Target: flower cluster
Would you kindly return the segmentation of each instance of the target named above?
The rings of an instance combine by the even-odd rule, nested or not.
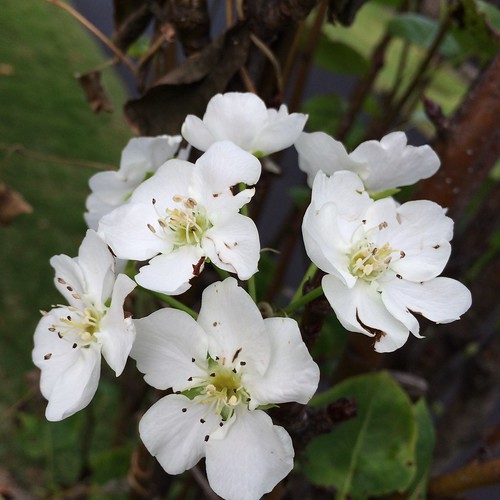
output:
[[[348,330],[373,336],[377,352],[393,351],[405,343],[410,333],[420,336],[416,313],[440,324],[458,319],[470,306],[470,293],[460,282],[439,276],[449,259],[453,224],[441,207],[430,201],[412,201],[399,205],[388,193],[434,174],[440,163],[430,146],[410,147],[403,132],[390,133],[379,141],[367,141],[348,154],[343,145],[325,134],[302,132],[308,116],[289,112],[285,106],[272,111],[254,94],[230,93],[213,97],[202,119],[188,115],[181,129],[182,136],[132,139],[124,150],[119,170],[100,173],[91,178],[85,216],[89,229],[76,258],[60,255],[52,258],[56,286],[68,303],[44,312],[35,332],[34,362],[41,370],[41,392],[48,400],[46,415],[49,420],[61,420],[84,408],[94,396],[99,381],[101,354],[118,376],[130,355],[150,386],[172,392],[155,403],[141,418],[138,431],[146,447],[169,474],[179,474],[205,458],[208,481],[216,493],[227,499],[256,499],[268,492],[293,469],[294,450],[287,430],[274,424],[265,408],[289,402],[307,404],[319,384],[319,369],[306,348],[296,320],[278,312],[264,320],[257,306],[253,281],[261,251],[258,229],[245,208],[257,190],[261,172],[260,158],[294,145],[299,153],[299,167],[306,172],[313,193],[302,224],[305,249],[313,264],[323,272],[322,289],[342,325]],[[137,285],[171,304],[142,319],[134,319],[124,309],[125,298]],[[199,315],[172,297],[186,292],[208,265],[226,278],[212,283],[203,291]],[[188,161],[191,146],[202,151],[195,163]],[[248,293],[227,272],[249,282]],[[127,275],[118,273],[117,267],[127,269]],[[188,147],[179,149],[184,138]]]

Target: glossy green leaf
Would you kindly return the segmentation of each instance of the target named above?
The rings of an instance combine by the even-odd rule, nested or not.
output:
[[[426,48],[430,47],[436,37],[439,27],[439,21],[427,17],[416,13],[405,13],[391,19],[388,25],[388,32],[394,36],[401,38],[413,44]],[[461,48],[456,39],[448,34],[444,39],[439,50],[442,55],[449,58],[453,58],[460,54]]]
[[[415,476],[415,447],[417,432],[417,427],[410,400],[398,384],[385,372],[375,374],[363,375],[349,379],[313,399],[313,406],[328,404],[342,397],[354,398],[357,405],[357,416],[337,426],[331,433],[316,437],[306,449],[303,467],[306,475],[313,483],[327,487],[335,487],[338,493],[337,499],[357,499],[386,494],[397,491],[404,492],[408,487]]]
[[[352,47],[343,42],[332,40],[325,35],[321,35],[315,52],[314,59],[315,64],[319,67],[335,73],[339,73],[360,76],[366,73],[368,69],[368,62],[362,54]]]
[[[421,500],[426,498],[427,486],[429,470],[430,469],[435,442],[435,431],[430,413],[424,399],[420,399],[413,407],[415,417],[417,426],[416,455],[416,474],[407,492],[409,500]]]

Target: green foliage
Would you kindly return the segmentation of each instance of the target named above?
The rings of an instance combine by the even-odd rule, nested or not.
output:
[[[305,453],[304,472],[311,481],[322,486],[337,488],[339,499],[351,498],[358,499],[374,495],[382,495],[397,491],[402,492],[406,490],[415,476],[416,469],[415,456],[415,449],[417,437],[417,426],[410,401],[405,393],[385,371],[377,374],[363,375],[345,381],[315,398],[314,406],[324,405],[343,397],[353,398],[357,405],[357,417],[337,426],[333,431],[328,434],[316,437],[307,448]]]
[[[361,76],[368,70],[368,62],[365,57],[352,47],[344,42],[337,41],[333,41],[323,34],[320,39],[314,55],[314,61],[317,66],[332,72]]]
[[[307,124],[308,131],[322,131],[334,136],[339,124],[345,109],[345,103],[337,94],[329,94],[327,95],[321,95],[312,97],[305,102],[302,107],[303,112],[308,114],[309,118]]]

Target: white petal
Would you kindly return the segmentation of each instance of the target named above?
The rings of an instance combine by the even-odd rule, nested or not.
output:
[[[91,229],[97,231],[99,222],[102,217],[113,210],[116,206],[104,202],[97,197],[92,193],[86,198],[86,208],[87,210],[84,214],[84,218],[87,225]]]
[[[471,306],[471,295],[469,291],[461,282],[445,277],[439,277],[423,283],[414,283],[403,280],[395,280],[382,289],[382,298],[387,307],[391,307],[391,311],[398,319],[408,314],[408,310],[422,315],[436,323],[448,323],[459,319]]]
[[[271,418],[262,411],[245,411],[238,414],[235,421],[222,439],[216,439],[216,435],[212,435],[206,445],[206,465],[207,475],[210,485],[215,492],[227,500],[256,500],[272,490],[276,484],[289,474],[293,467],[294,452],[291,439],[287,432],[281,427],[273,425]]]
[[[114,268],[115,262],[107,244],[102,240],[94,230],[88,230],[83,240],[79,249],[78,260],[78,264],[82,270],[83,275],[86,283],[86,295],[91,298],[94,304],[103,304],[110,297],[115,279]]]
[[[228,278],[222,282],[217,282],[207,287],[203,292],[201,309],[197,321],[209,336],[209,353],[212,358],[218,357],[225,360],[227,365],[238,365],[242,361],[246,361],[246,368],[262,374],[267,369],[271,354],[270,341],[266,333],[263,319],[259,310],[251,298],[242,288],[238,287],[235,278]]]
[[[299,168],[308,175],[308,184],[312,187],[315,176],[320,170],[329,175],[341,170],[349,170],[356,173],[362,173],[364,170],[363,165],[350,158],[342,143],[334,139],[322,131],[312,133],[302,133],[299,137],[295,144],[298,154],[299,160]]]
[[[147,173],[155,172],[159,166],[175,155],[182,140],[181,135],[172,136],[162,135],[155,137],[146,137],[132,138],[122,152],[120,168],[120,173],[123,175],[135,174],[139,170],[143,177]]]
[[[253,407],[263,404],[292,402],[293,401],[306,404],[314,394],[318,386],[320,373],[317,365],[311,357],[302,339],[297,322],[290,318],[269,318],[264,320],[264,324],[271,343],[271,357],[268,368],[262,376],[257,376],[253,373],[243,374],[242,379],[244,385],[248,390],[252,398]]]
[[[93,193],[99,200],[115,207],[124,204],[130,194],[144,179],[145,173],[139,173],[126,179],[116,171],[106,171],[97,173],[89,179],[89,185]]]
[[[425,179],[431,176],[438,170],[440,162],[435,152],[427,145],[419,147],[407,146],[407,138],[403,132],[394,132],[385,136],[380,142],[373,140],[362,143],[350,154],[350,159],[358,163],[366,165],[366,174],[362,175],[367,189],[374,194],[396,187],[410,185],[421,179]]]
[[[178,206],[173,200],[173,196],[187,196],[189,191],[189,187],[195,165],[187,161],[176,159],[171,159],[161,166],[154,175],[142,183],[134,192],[131,199],[132,201],[150,204],[152,199],[156,199],[156,210],[163,213],[165,207],[174,208]]]
[[[229,140],[243,149],[251,153],[254,153],[254,140],[267,122],[267,110],[263,101],[257,95],[250,93],[242,93],[231,92],[223,94],[219,94],[213,97],[209,102],[203,120],[209,130],[216,140]]]
[[[205,442],[205,437],[211,433],[218,425],[220,418],[213,413],[207,414],[207,405],[200,404],[197,399],[191,400],[184,396],[172,394],[162,398],[145,413],[139,424],[140,437],[148,450],[158,461],[168,474],[178,474],[192,467],[204,456]]]
[[[243,183],[250,185],[256,184],[261,174],[261,165],[259,160],[252,155],[229,141],[221,141],[213,144],[196,162],[192,185],[195,193],[202,193],[200,201],[209,200],[222,194],[227,193],[229,187]]]
[[[295,142],[301,133],[307,120],[307,115],[296,113],[289,114],[286,105],[282,105],[279,110],[267,109],[267,122],[254,141],[254,152],[259,152],[264,155],[269,155],[273,153],[289,147]]]
[[[119,274],[115,283],[111,300],[111,305],[99,326],[99,331],[95,334],[102,346],[102,354],[108,364],[115,372],[118,377],[121,374],[124,368],[135,338],[135,329],[133,324],[131,318],[124,319],[123,304],[126,296],[134,289],[136,285],[134,281],[124,274]]]
[[[66,255],[63,254],[54,256],[50,259],[50,263],[55,271],[54,283],[57,289],[65,298],[70,305],[79,308],[85,307],[82,300],[85,294],[86,288],[85,280],[82,271],[75,258],[71,258]]]
[[[390,242],[392,247],[405,252],[405,257],[396,262],[391,266],[394,271],[400,274],[406,279],[412,281],[426,281],[435,277],[442,272],[449,258],[451,251],[450,241],[453,233],[453,221],[445,215],[445,211],[436,203],[425,200],[407,202],[397,209],[398,218],[401,222],[397,232],[392,235]]]
[[[212,143],[216,142],[215,138],[202,120],[196,116],[188,114],[182,126],[181,131],[184,138],[192,145],[200,151],[206,151]]]
[[[93,344],[88,348],[73,348],[72,343],[63,338],[59,338],[57,333],[47,330],[62,317],[71,313],[67,308],[58,308],[51,311],[41,319],[36,329],[34,338],[35,344],[33,351],[33,362],[42,370],[40,384],[41,392],[49,402],[46,411],[47,420],[56,421],[61,420],[86,407],[93,397],[97,388],[100,374],[100,362],[101,356],[97,345]]]
[[[163,231],[158,222],[158,215],[150,199],[149,203],[129,203],[118,208],[103,217],[99,224],[99,233],[112,249],[115,255],[120,259],[137,260],[146,260],[160,253],[171,252],[172,242],[163,237]],[[153,233],[148,225],[152,226],[157,233]]]
[[[353,288],[348,288],[332,276],[327,275],[323,278],[322,283],[324,293],[342,325],[348,330],[363,333],[370,336],[375,336],[375,350],[379,352],[391,352],[404,345],[410,332],[405,325],[392,316],[384,305],[380,296],[375,287],[359,279]]]
[[[204,251],[213,263],[224,270],[237,273],[238,277],[243,280],[248,280],[251,276],[257,272],[257,268],[260,255],[260,243],[258,231],[253,220],[240,214],[235,214],[209,230],[203,235],[202,246]]]
[[[150,260],[149,264],[140,268],[140,272],[135,278],[138,284],[145,288],[170,295],[177,295],[185,292],[191,286],[189,282],[195,275],[194,270],[200,260],[203,256],[203,252],[200,247],[192,245],[186,245],[176,249],[170,253],[160,255]]]
[[[131,357],[136,360],[139,371],[145,374],[145,379],[147,383],[158,389],[166,389],[172,387],[174,391],[186,389],[198,383],[195,377],[201,377],[206,376],[207,362],[206,357],[208,350],[208,337],[196,321],[187,314],[178,310],[167,308],[156,311],[145,318],[134,320],[137,332],[136,340],[131,353]],[[194,380],[189,381],[192,376]]]

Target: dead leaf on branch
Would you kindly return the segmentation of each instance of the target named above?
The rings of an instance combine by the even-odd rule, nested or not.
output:
[[[199,54],[187,60],[166,75],[141,98],[129,101],[125,105],[125,115],[131,126],[141,135],[179,134],[181,126],[187,114],[202,115],[211,97],[216,94],[225,91],[230,80],[245,62],[250,44],[249,39],[249,31],[245,23],[240,23],[235,26],[216,39]]]
[[[77,74],[76,76],[84,91],[86,97],[92,109],[95,113],[99,113],[101,110],[110,113],[113,111],[112,102],[102,84],[101,79],[101,72],[97,70],[82,74]]]
[[[25,201],[21,194],[8,188],[4,183],[0,183],[0,225],[8,225],[18,216],[24,213],[32,213],[33,209],[31,205]]]

